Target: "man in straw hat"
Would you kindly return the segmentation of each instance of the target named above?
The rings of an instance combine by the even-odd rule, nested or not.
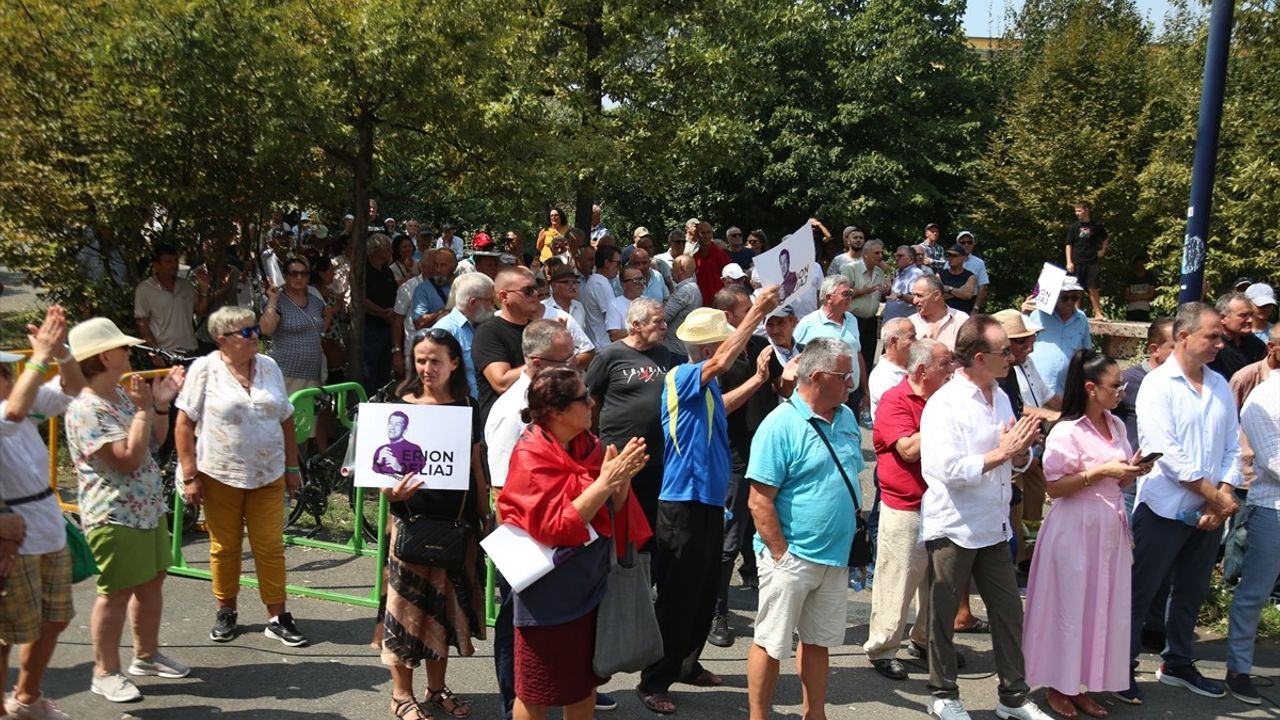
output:
[[[686,347],[689,363],[673,367],[666,376],[661,408],[665,468],[659,499],[656,528],[655,579],[658,595],[655,607],[664,645],[665,656],[644,670],[637,690],[648,710],[669,715],[677,710],[667,690],[675,681],[702,686],[719,686],[722,679],[698,663],[714,613],[723,535],[724,505],[730,472],[727,414],[742,405],[756,389],[750,382],[722,396],[717,380],[743,351],[754,330],[779,303],[777,286],[762,291],[736,329],[728,324],[724,311],[700,307],[690,312],[675,333]]]

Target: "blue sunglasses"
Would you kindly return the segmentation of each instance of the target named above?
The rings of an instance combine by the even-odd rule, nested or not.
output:
[[[234,335],[238,335],[243,338],[247,339],[260,336],[261,332],[260,326],[254,325],[229,332],[222,335],[222,337],[229,337]]]

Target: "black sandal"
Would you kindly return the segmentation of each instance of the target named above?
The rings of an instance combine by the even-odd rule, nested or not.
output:
[[[393,696],[391,712],[393,717],[399,720],[433,720],[433,716],[413,697],[398,699]]]
[[[457,696],[446,686],[436,692],[428,688],[427,701],[428,703],[439,708],[453,718],[469,718],[472,713],[470,702]]]

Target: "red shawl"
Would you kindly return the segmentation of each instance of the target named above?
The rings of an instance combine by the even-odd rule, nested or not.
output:
[[[586,525],[572,503],[600,474],[604,452],[597,438],[587,431],[572,440],[567,451],[545,428],[531,423],[519,439],[512,453],[506,484],[498,496],[497,507],[501,520],[527,532],[537,541],[548,546],[571,546],[585,544],[589,538]],[[633,493],[628,493],[624,510],[616,515],[616,522],[638,549],[653,536],[644,513]],[[590,523],[601,536],[614,537],[607,508],[602,507]],[[624,553],[626,540],[620,532],[615,541],[618,556]]]

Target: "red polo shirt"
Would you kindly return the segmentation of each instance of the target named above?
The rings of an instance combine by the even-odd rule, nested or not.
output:
[[[881,499],[887,507],[902,511],[919,511],[922,497],[926,489],[920,461],[907,462],[896,452],[895,443],[900,439],[909,437],[920,431],[921,419],[926,400],[913,391],[906,378],[900,383],[884,393],[879,402],[874,422],[873,444],[877,459],[877,472],[881,488]]]
[[[694,257],[696,268],[696,282],[701,292],[704,306],[710,306],[715,293],[724,287],[724,283],[721,274],[724,267],[731,262],[727,253],[712,241],[706,247],[700,247],[699,251]]]

